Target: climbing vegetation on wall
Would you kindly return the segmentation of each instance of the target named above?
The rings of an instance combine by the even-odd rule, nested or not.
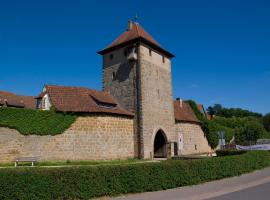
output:
[[[29,109],[14,108],[10,108],[2,107],[0,110],[0,126],[5,127],[12,128],[18,130],[21,134],[26,135],[53,135],[60,134],[70,127],[72,123],[76,120],[76,115],[64,113],[57,113],[54,111],[45,111]]]
[[[189,103],[189,104],[193,110],[197,118],[200,120],[202,129],[203,130],[206,137],[208,141],[208,143],[211,147],[213,149],[217,147],[218,143],[218,135],[216,129],[217,127],[211,121],[207,120],[205,116],[201,113],[197,107],[197,105],[194,101],[190,100],[188,100],[187,103]]]

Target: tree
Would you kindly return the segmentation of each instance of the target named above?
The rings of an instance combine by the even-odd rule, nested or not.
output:
[[[213,107],[211,106],[210,105],[207,109],[207,110],[208,113],[211,117],[215,115],[215,111]]]
[[[266,130],[269,131],[270,131],[270,113],[266,114],[263,118],[263,124]]]
[[[255,143],[263,134],[265,130],[264,129],[262,125],[262,124],[257,121],[247,121],[245,125],[242,126],[235,129],[235,140],[237,144],[248,145],[250,142]]]

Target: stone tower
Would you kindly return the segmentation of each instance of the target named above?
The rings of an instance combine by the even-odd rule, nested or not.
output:
[[[122,34],[110,45],[99,52],[103,57],[103,91],[108,92],[115,96],[124,107],[135,114],[135,125],[134,130],[136,147],[138,156],[142,158],[163,157],[169,157],[175,153],[178,145],[176,145],[177,137],[175,130],[175,123],[172,92],[171,69],[171,58],[174,57],[171,53],[165,50],[137,23],[129,21],[127,30]]]

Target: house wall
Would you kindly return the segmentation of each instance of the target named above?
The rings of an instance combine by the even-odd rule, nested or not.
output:
[[[12,129],[0,127],[0,162],[12,162],[16,157],[27,156],[38,156],[39,161],[64,160],[92,160],[115,159],[119,159],[134,158],[134,142],[133,119],[125,117],[104,115],[92,115],[90,116],[79,116],[77,119],[68,130],[61,134],[53,136],[48,135],[44,136],[31,135],[25,136],[21,134],[17,131]]]
[[[211,149],[205,136],[204,137],[204,133],[202,130],[200,125],[191,123],[180,122],[176,122],[175,126],[176,132],[178,136],[178,142],[180,134],[182,134],[183,148],[184,149],[178,151],[180,155],[195,154],[208,153],[212,150]]]

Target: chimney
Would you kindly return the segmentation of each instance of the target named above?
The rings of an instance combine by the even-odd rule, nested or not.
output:
[[[177,100],[178,104],[180,107],[181,109],[183,106],[183,100],[178,97],[177,99],[176,97],[176,102]]]
[[[133,22],[130,20],[129,19],[128,24],[127,31],[130,31],[131,30],[133,26]]]

